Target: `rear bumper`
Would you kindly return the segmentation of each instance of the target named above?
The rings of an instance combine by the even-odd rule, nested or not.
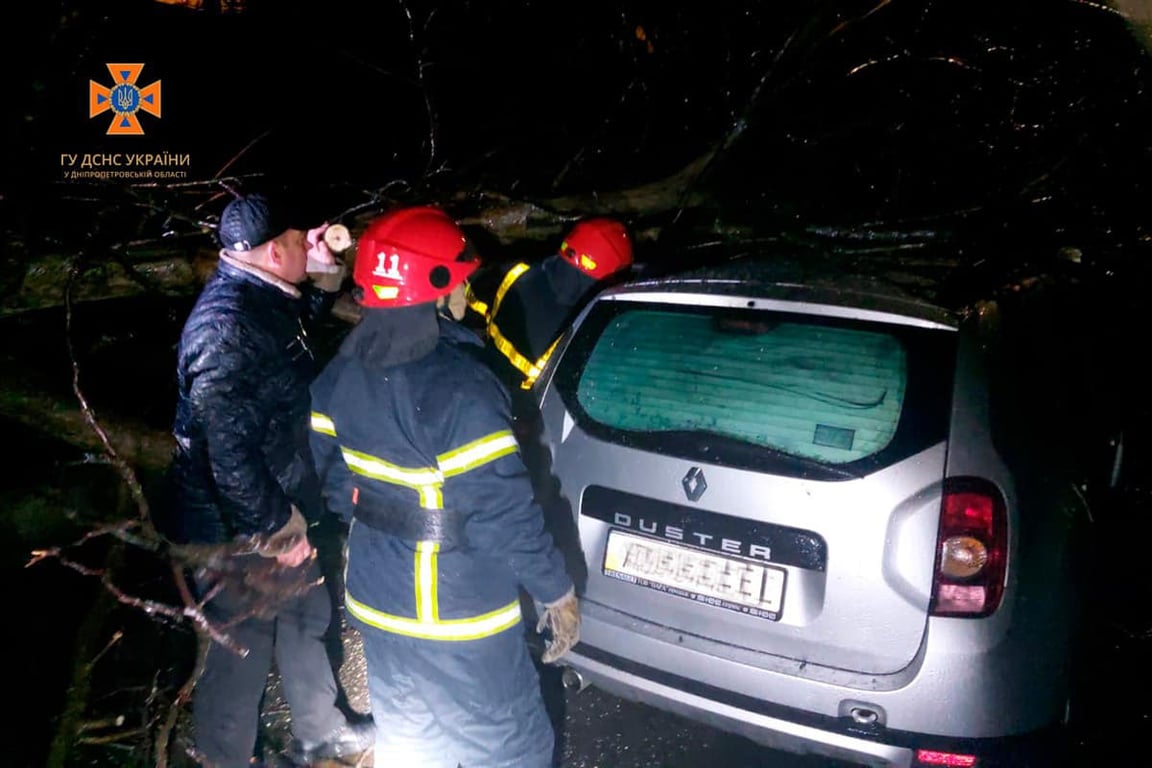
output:
[[[872,741],[825,730],[743,707],[728,697],[710,698],[706,687],[695,685],[676,685],[686,681],[670,679],[650,669],[640,668],[633,671],[623,668],[633,666],[618,658],[582,644],[565,656],[565,663],[579,672],[585,682],[622,698],[633,700],[742,736],[771,748],[798,754],[808,754],[870,766],[893,768],[911,768],[914,750]],[[685,688],[697,688],[697,693]]]
[[[1054,744],[1052,730],[1009,735],[1010,731],[978,732],[978,736],[936,735],[947,731],[919,728],[921,723],[950,724],[954,734],[985,726],[990,718],[1011,728],[1013,700],[995,699],[1001,685],[981,686],[999,675],[983,666],[950,656],[944,659],[951,676],[938,667],[940,659],[917,658],[916,668],[900,675],[901,685],[893,687],[879,684],[868,690],[777,672],[713,656],[688,646],[692,639],[659,637],[660,631],[618,626],[620,615],[600,605],[584,603],[581,642],[563,660],[589,684],[626,699],[634,700],[747,738],[771,748],[799,754],[810,754],[866,766],[913,768],[917,748],[981,755],[981,768],[996,766],[1056,765],[1038,758]],[[984,707],[960,700],[978,690]],[[875,723],[858,715],[875,712]]]

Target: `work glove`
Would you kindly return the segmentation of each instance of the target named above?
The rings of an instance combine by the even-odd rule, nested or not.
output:
[[[570,588],[564,596],[553,602],[545,604],[545,609],[539,620],[536,628],[536,632],[545,632],[545,649],[541,659],[544,663],[554,663],[579,641],[580,627],[580,615],[578,599],[575,594],[574,588]]]

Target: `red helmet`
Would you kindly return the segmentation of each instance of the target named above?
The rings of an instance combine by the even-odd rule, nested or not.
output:
[[[623,224],[611,218],[590,218],[577,223],[561,244],[559,255],[578,269],[595,279],[600,280],[630,266],[634,262],[631,240]]]
[[[479,263],[464,234],[452,218],[439,208],[423,206],[395,209],[372,221],[358,241],[353,277],[354,282],[363,292],[357,297],[360,304],[370,308],[393,307],[428,302],[447,295],[476,269]]]

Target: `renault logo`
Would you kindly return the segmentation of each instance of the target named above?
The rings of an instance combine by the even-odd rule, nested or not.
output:
[[[683,478],[681,482],[688,500],[695,502],[701,497],[707,488],[707,483],[703,471],[698,467],[692,467]]]

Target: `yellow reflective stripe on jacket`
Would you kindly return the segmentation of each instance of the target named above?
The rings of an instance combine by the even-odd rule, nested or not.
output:
[[[468,306],[476,312],[488,319],[488,305],[476,296],[470,284],[466,284],[465,289],[465,300]]]
[[[509,430],[502,430],[483,437],[451,451],[446,452],[437,456],[439,468],[445,478],[461,474],[493,460],[517,451],[518,443],[513,433]]]
[[[502,335],[495,323],[489,323],[489,335],[494,345],[509,361],[512,365],[527,377],[534,379],[539,375],[539,370],[529,360],[519,353],[508,339]]]
[[[345,461],[350,470],[357,474],[374,479],[411,488],[419,492],[421,506],[432,509],[442,508],[442,492],[443,474],[436,467],[404,468],[367,454],[342,446],[342,453]]]
[[[477,639],[497,634],[516,625],[521,619],[521,608],[519,599],[492,612],[464,619],[441,620],[425,617],[416,619],[389,615],[371,608],[357,601],[346,591],[345,604],[350,613],[366,624],[382,630],[413,637],[433,640],[460,641]]]
[[[417,619],[421,621],[437,622],[439,619],[437,593],[437,564],[439,548],[439,542],[422,541],[417,543],[417,550],[415,554],[415,600]]]
[[[487,333],[496,348],[508,359],[511,364],[525,376],[525,380],[520,385],[522,389],[529,389],[537,378],[555,346],[556,340],[544,354],[534,362],[525,357],[503,334],[495,321],[505,295],[518,278],[531,268],[525,263],[519,263],[506,274],[495,296],[491,313],[487,326]]]
[[[437,467],[404,468],[373,456],[342,446],[343,456],[350,469],[354,472],[371,478],[394,484],[398,484],[417,489],[430,484],[439,484],[443,482],[443,475]]]
[[[492,318],[497,315],[505,295],[518,278],[531,268],[527,263],[518,263],[507,272],[502,281],[495,295],[491,311]]]
[[[331,418],[314,410],[311,414],[311,429],[316,432],[334,437],[337,436],[335,425]]]
[[[465,300],[469,307],[483,316],[490,322],[499,310],[503,298],[512,285],[523,273],[529,269],[529,265],[525,263],[518,263],[507,272],[503,278],[494,297],[490,313],[488,304],[477,297],[472,288],[471,284],[465,284]]]
[[[511,363],[518,370],[529,376],[532,369],[532,363],[520,353],[508,339],[503,335],[495,321],[505,296],[517,279],[530,269],[529,265],[525,263],[518,263],[506,273],[495,295],[487,327],[488,335],[496,347]]]
[[[526,376],[524,381],[520,383],[520,388],[526,390],[531,388],[559,342],[560,338],[559,335],[552,343],[542,356],[537,360],[532,369]]]

